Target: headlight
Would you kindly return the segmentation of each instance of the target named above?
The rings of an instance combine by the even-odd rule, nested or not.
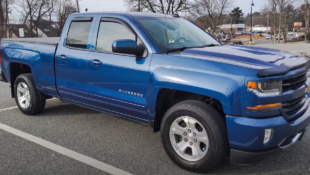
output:
[[[258,82],[249,81],[247,84],[247,90],[252,92],[256,94],[258,96],[273,96],[280,95],[282,92],[282,81],[280,80],[274,80],[270,81],[266,81]]]

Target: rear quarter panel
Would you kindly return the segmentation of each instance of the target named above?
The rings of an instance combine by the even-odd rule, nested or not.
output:
[[[36,88],[40,91],[44,93],[53,94],[57,94],[55,86],[54,63],[54,55],[56,47],[55,45],[49,45],[28,43],[18,42],[9,42],[3,41],[2,43],[1,49],[2,63],[1,68],[4,73],[4,75],[9,82],[11,82],[11,74],[10,65],[13,63],[19,63],[27,65],[31,68],[32,73]]]

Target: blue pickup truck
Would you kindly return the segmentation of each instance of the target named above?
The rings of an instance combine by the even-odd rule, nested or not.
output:
[[[27,115],[34,115],[43,111],[48,98],[57,98],[64,101],[151,124],[155,132],[160,131],[163,146],[170,159],[184,169],[195,172],[206,172],[213,169],[229,157],[232,165],[251,165],[263,160],[270,155],[292,145],[306,134],[310,123],[309,93],[310,89],[309,59],[279,51],[251,47],[232,45],[224,46],[203,30],[191,22],[176,15],[169,15],[146,13],[85,13],[69,15],[60,38],[43,38],[1,39],[1,81],[11,83],[11,94],[21,111]]]

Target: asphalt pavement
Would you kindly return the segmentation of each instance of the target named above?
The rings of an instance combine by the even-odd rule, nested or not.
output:
[[[167,156],[162,146],[159,133],[153,133],[152,128],[145,124],[131,121],[109,114],[99,112],[62,102],[57,99],[49,100],[43,113],[33,116],[27,116],[21,113],[16,107],[15,100],[10,97],[10,91],[9,84],[4,83],[0,83],[0,124],[8,126],[18,130],[75,152],[76,154],[83,155],[132,174],[143,175],[192,175],[193,173],[183,170],[174,164]],[[30,174],[43,174],[47,175],[66,174],[110,174],[105,171],[99,169],[94,166],[85,163],[81,160],[72,158],[65,153],[60,153],[49,148],[38,144],[30,139],[17,136],[0,128],[0,174],[9,175],[21,174],[25,175]],[[310,175],[310,132],[299,142],[293,146],[272,156],[266,160],[254,166],[230,166],[228,160],[222,165],[208,174],[220,175],[221,174],[225,175],[230,174],[235,175],[246,174],[254,175],[259,174],[274,175],[281,174]]]

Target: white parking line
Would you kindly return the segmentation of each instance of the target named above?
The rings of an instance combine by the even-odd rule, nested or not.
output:
[[[50,142],[37,137],[26,133],[11,127],[4,124],[0,123],[0,129],[20,137],[37,144],[54,151],[86,164],[99,169],[108,173],[118,175],[131,175],[131,174],[120,169],[116,168],[112,166],[99,161],[76,152]],[[19,107],[17,106],[13,106],[15,107],[3,108],[5,109],[0,109],[0,112],[9,110],[16,109]],[[46,101],[51,101],[56,99],[57,98],[53,98]]]
[[[16,109],[19,107],[17,106],[12,106],[14,107],[3,108],[5,109],[0,109],[0,112],[9,110]],[[56,98],[51,98],[53,99],[49,99],[46,101],[50,101],[58,99]]]
[[[54,151],[71,158],[91,166],[111,174],[120,175],[131,175],[131,174],[120,169],[116,168],[112,166],[99,161],[76,152],[50,142],[37,137],[26,133],[11,127],[4,124],[0,123],[0,129],[20,137],[37,144]]]
[[[4,109],[0,109],[0,112],[10,110],[19,108],[16,106],[13,107],[6,108]]]

